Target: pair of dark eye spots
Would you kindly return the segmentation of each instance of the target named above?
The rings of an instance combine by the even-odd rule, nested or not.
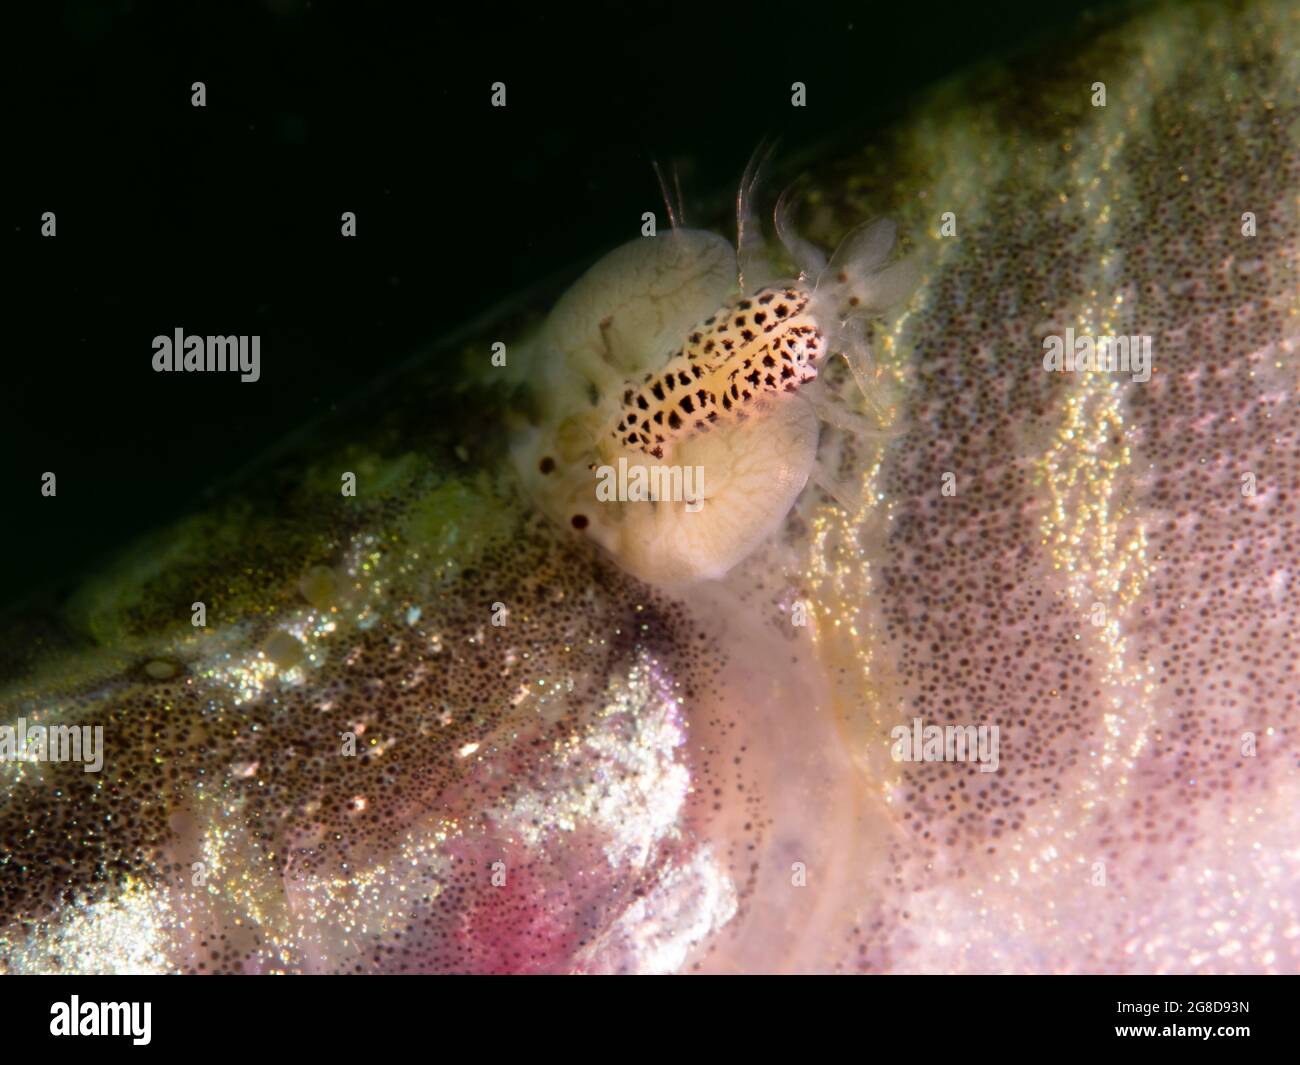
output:
[[[544,475],[548,475],[556,469],[556,462],[552,456],[543,456],[539,463],[539,471]],[[576,513],[571,517],[571,524],[574,529],[579,531],[586,530],[590,520],[584,514]]]
[[[543,475],[548,475],[554,472],[556,468],[555,458],[548,455],[542,457],[538,464],[539,472]],[[571,518],[571,524],[574,529],[580,531],[585,530],[589,524],[589,520],[584,514],[576,513]]]

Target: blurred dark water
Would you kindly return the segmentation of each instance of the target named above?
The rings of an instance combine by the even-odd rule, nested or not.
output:
[[[846,131],[867,132],[928,86],[975,61],[1010,54],[1112,11],[1114,5],[1014,2],[973,5],[586,5],[572,12],[451,5],[420,15],[369,5],[349,10],[286,1],[251,5],[64,4],[11,31],[5,115],[12,184],[4,230],[10,285],[8,355],[0,398],[0,484],[4,497],[3,609],[39,590],[55,598],[121,543],[182,513],[211,485],[230,475],[301,423],[338,406],[381,374],[540,278],[575,268],[638,231],[642,211],[662,209],[650,159],[678,165],[689,211],[727,197],[759,139],[778,135],[787,158]],[[153,373],[151,340],[180,327],[188,332],[262,336],[261,380],[244,385],[233,375]],[[58,474],[57,498],[39,495],[44,471]],[[57,237],[39,236],[43,211],[57,214]],[[343,211],[358,215],[355,239],[339,235]],[[491,85],[506,84],[506,108],[490,107]],[[789,105],[795,81],[807,85],[807,107]],[[205,82],[206,107],[190,106],[194,81]]]

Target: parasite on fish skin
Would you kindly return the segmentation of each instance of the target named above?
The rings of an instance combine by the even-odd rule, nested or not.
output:
[[[872,435],[879,427],[861,408],[870,409],[868,324],[871,316],[899,303],[910,287],[911,263],[890,261],[897,231],[889,220],[871,221],[850,232],[831,259],[792,232],[783,198],[776,211],[776,235],[798,275],[771,277],[766,248],[756,239],[750,205],[758,165],[750,163],[737,198],[737,249],[715,233],[674,225],[668,234],[634,240],[601,258],[557,303],[529,352],[527,373],[543,404],[542,420],[518,433],[513,448],[517,468],[530,494],[554,520],[595,540],[631,573],[654,584],[674,586],[724,575],[778,529],[809,480],[851,506],[857,490],[837,476],[820,443],[823,423],[848,434]],[[596,471],[617,469],[666,489],[652,501],[602,495]],[[681,471],[695,471],[697,500],[666,490],[682,481]],[[833,358],[848,369],[828,383],[822,375]]]

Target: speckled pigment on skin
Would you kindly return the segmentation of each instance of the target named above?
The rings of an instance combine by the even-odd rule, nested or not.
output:
[[[819,969],[842,971],[1295,971],[1299,965],[1295,611],[1297,212],[1300,183],[1300,11],[1287,4],[1172,6],[1061,42],[1013,69],[981,72],[939,92],[861,154],[826,160],[811,174],[801,226],[824,247],[866,216],[887,212],[930,258],[922,287],[876,345],[898,439],[849,450],[868,499],[860,515],[813,498],[740,577],[677,602],[622,575],[573,536],[520,509],[492,432],[430,417],[431,369],[314,449],[310,441],[229,502],[164,534],[85,589],[39,645],[12,635],[0,717],[105,725],[106,767],[0,766],[0,961],[7,970],[613,971]],[[1153,336],[1152,380],[1044,372],[1042,337],[1065,330]],[[912,720],[1000,725],[1001,769],[889,760],[889,728]],[[475,410],[526,407],[527,397],[479,387],[453,399]],[[788,612],[800,598],[812,603],[813,626],[792,629]],[[338,497],[340,471],[358,471],[358,499]],[[188,624],[193,600],[208,602],[208,628]],[[956,213],[957,237],[939,237],[941,212]],[[1090,105],[1094,81],[1107,83],[1107,107]],[[1244,211],[1258,217],[1256,237],[1241,235]]]

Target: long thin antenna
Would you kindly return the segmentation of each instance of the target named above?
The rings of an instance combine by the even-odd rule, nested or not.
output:
[[[789,222],[790,202],[797,179],[788,184],[782,191],[779,196],[773,213],[774,227],[779,240],[788,246],[787,236],[790,232]]]
[[[765,135],[759,142],[745,167],[737,193],[737,246],[738,282],[740,289],[744,290],[744,265],[746,257],[746,246],[752,238],[746,238],[746,225],[752,218],[752,197],[762,169],[776,149],[777,140],[770,140]],[[758,239],[761,243],[761,229]]]
[[[652,159],[651,163],[658,181],[672,228],[676,230],[679,226],[679,220],[661,169],[657,160]]]
[[[826,265],[825,256],[815,246],[796,235],[790,223],[790,216],[793,209],[791,202],[797,179],[786,186],[779,198],[773,215],[775,228],[778,238],[798,267],[802,278],[819,278]]]

